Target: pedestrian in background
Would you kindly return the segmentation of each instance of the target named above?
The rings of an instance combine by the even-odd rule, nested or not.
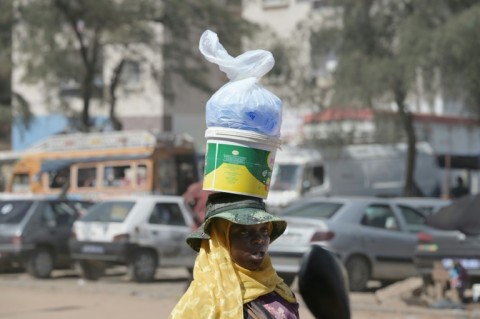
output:
[[[449,269],[450,285],[451,288],[456,290],[460,302],[465,302],[465,291],[468,285],[469,279],[468,273],[459,260],[454,260],[451,268]]]
[[[460,176],[457,177],[457,182],[456,186],[451,189],[450,194],[451,198],[459,198],[461,197],[469,194],[469,190],[468,188],[464,186],[464,182],[462,177]]]

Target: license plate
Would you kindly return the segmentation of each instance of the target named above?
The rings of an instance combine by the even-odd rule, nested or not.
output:
[[[90,253],[101,254],[105,252],[104,247],[96,245],[84,245],[81,250],[82,250],[83,253]]]

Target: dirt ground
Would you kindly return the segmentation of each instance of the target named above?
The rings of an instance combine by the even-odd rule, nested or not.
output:
[[[46,280],[33,279],[24,273],[0,275],[0,319],[69,319],[102,318],[129,319],[137,317],[144,319],[152,319],[167,318],[186,285],[186,274],[176,271],[160,270],[156,282],[149,284],[137,284],[126,281],[122,275],[116,274],[103,278],[97,282],[86,282],[74,274],[62,274],[56,273],[52,279]],[[433,309],[428,307],[407,305],[399,296],[402,289],[400,285],[383,291],[379,290],[363,293],[354,293],[350,294],[352,310],[352,319],[421,319],[480,318],[480,312],[475,306],[467,309]],[[301,319],[314,319],[299,297],[301,306]]]

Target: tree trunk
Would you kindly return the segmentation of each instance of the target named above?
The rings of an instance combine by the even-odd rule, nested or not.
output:
[[[407,151],[406,166],[405,177],[404,192],[404,196],[413,196],[420,195],[416,186],[414,178],[416,161],[416,136],[412,114],[406,110],[406,106],[404,101],[405,95],[400,93],[395,95],[399,99],[396,99],[398,110],[407,139]]]
[[[125,63],[125,59],[122,59],[117,66],[116,66],[112,75],[109,91],[110,95],[110,109],[109,113],[110,119],[112,126],[115,131],[121,131],[123,126],[116,116],[115,110],[116,102],[116,89],[119,83],[123,67]]]
[[[83,87],[83,91],[82,95],[83,101],[83,105],[81,121],[82,126],[81,129],[82,131],[87,132],[90,130],[91,123],[90,120],[89,110],[90,104],[90,100],[92,93],[92,86],[93,72],[89,70],[87,70],[87,74],[85,76]]]

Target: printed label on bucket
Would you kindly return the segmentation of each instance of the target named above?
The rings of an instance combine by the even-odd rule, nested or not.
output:
[[[268,194],[274,159],[275,152],[236,145],[212,143],[207,143],[207,151],[205,159],[205,173],[203,185],[203,189],[236,193],[266,198]]]

